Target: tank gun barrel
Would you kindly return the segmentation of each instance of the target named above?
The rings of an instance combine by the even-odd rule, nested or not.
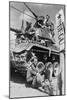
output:
[[[26,3],[23,4],[30,10],[28,11],[32,11],[31,12],[34,16],[37,20],[37,18],[38,16],[30,9]]]

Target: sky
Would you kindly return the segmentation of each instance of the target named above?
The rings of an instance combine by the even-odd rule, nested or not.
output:
[[[32,15],[32,14],[24,4],[23,2],[10,2],[10,27],[17,29],[21,29],[22,19],[23,19],[30,22],[35,23],[35,19],[33,18],[31,18],[35,16]],[[51,20],[54,24],[55,26],[56,20],[56,15],[62,8],[64,12],[64,5],[49,4],[45,4],[31,3],[26,3],[37,16],[41,16],[41,15],[45,17],[47,14],[50,16]],[[14,7],[20,10],[22,12],[20,12],[13,8],[11,7]],[[10,39],[14,39],[14,37],[15,39],[14,34],[11,35],[12,38]],[[57,34],[55,34],[56,40],[57,42]],[[29,16],[25,15],[28,14]],[[24,12],[25,14],[23,14]],[[33,16],[31,17],[30,16]]]

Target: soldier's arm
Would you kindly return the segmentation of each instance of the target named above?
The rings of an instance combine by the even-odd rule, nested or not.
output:
[[[37,74],[38,72],[38,71],[32,63],[32,68]]]

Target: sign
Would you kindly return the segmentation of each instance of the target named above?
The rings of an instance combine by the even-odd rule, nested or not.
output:
[[[63,50],[64,50],[64,13],[62,9],[56,14],[56,27],[58,34],[58,38],[60,47],[60,51]]]

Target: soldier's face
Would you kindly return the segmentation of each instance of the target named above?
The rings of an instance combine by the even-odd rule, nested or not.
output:
[[[55,77],[58,76],[59,72],[60,72],[60,68],[59,65],[56,65],[54,68],[54,75]]]
[[[52,77],[53,71],[53,66],[51,64],[50,67],[47,69],[49,81]]]

